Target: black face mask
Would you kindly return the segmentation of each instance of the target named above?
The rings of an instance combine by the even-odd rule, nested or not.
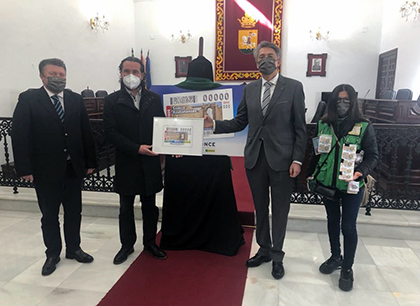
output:
[[[337,113],[340,118],[342,118],[348,115],[350,107],[350,101],[347,99],[338,99],[337,102]]]
[[[277,68],[275,62],[277,61],[273,59],[268,57],[263,57],[258,63],[258,68],[260,72],[264,75],[269,75],[274,72]]]
[[[63,91],[66,85],[66,79],[58,77],[48,77],[48,83],[45,85],[47,89],[54,93],[59,93]]]

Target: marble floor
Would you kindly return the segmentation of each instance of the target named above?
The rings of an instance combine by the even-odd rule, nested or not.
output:
[[[330,255],[326,234],[294,231],[288,231],[285,243],[286,256],[284,261],[286,272],[285,277],[278,281],[271,277],[271,263],[249,269],[243,301],[243,306],[271,306],[330,305],[385,306],[389,305],[420,306],[420,241],[409,240],[360,237],[357,255],[354,268],[355,278],[354,289],[350,292],[342,292],[337,286],[339,275],[338,271],[330,275],[324,275],[318,272],[318,266]],[[4,210],[0,210],[0,306],[35,305],[39,306],[54,305],[96,305],[141,252],[141,241],[137,242],[135,253],[122,265],[116,266],[112,264],[112,259],[119,247],[118,220],[111,218],[84,217],[82,225],[82,248],[96,258],[92,264],[83,264],[63,258],[52,275],[45,277],[41,276],[40,271],[45,259],[39,218],[40,213]],[[257,249],[254,237],[251,253],[252,256]],[[137,228],[141,233],[141,221],[137,220]]]

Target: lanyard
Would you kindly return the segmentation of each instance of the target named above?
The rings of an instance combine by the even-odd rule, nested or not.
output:
[[[341,144],[337,136],[336,135],[335,131],[334,130],[333,125],[331,125],[331,128],[337,144],[338,144],[340,148],[341,146]]]

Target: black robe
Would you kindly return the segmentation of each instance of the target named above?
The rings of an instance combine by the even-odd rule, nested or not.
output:
[[[210,156],[206,155],[201,157],[186,156],[179,158],[167,156],[166,160],[162,226],[161,247],[170,250],[177,250],[196,249],[226,255],[235,255],[240,247],[244,242],[243,237],[243,230],[239,221],[231,174],[231,164],[229,156]]]

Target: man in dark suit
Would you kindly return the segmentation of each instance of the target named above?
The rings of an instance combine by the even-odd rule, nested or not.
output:
[[[295,178],[300,173],[306,146],[306,132],[304,94],[302,84],[295,80],[284,77],[277,72],[280,62],[280,49],[274,44],[262,41],[253,52],[259,70],[262,74],[262,80],[257,80],[245,86],[242,99],[238,109],[236,117],[231,120],[213,121],[206,115],[205,120],[205,127],[213,127],[215,133],[228,133],[240,131],[249,125],[248,135],[244,153],[246,173],[250,185],[256,212],[256,238],[260,248],[257,254],[246,262],[248,267],[256,267],[265,262],[273,261],[272,276],[277,279],[283,278],[284,273],[283,260],[284,256],[283,247],[290,204],[290,198]],[[272,220],[272,235],[270,238],[269,217],[269,190],[271,186]]]
[[[83,263],[93,262],[93,257],[83,251],[80,247],[80,233],[82,202],[81,197],[81,187],[84,176],[93,172],[97,165],[94,141],[87,113],[81,96],[69,90],[65,90],[66,80],[66,66],[62,60],[53,58],[41,61],[39,65],[40,77],[44,86],[38,89],[30,89],[20,94],[18,103],[13,116],[12,139],[14,159],[17,174],[24,180],[34,183],[42,217],[41,221],[43,237],[46,248],[46,261],[42,268],[42,275],[48,275],[54,272],[59,261],[62,245],[58,215],[61,202],[64,209],[64,233],[66,245],[66,258],[73,259]]]
[[[114,259],[114,264],[120,264],[126,261],[128,256],[134,252],[134,245],[137,239],[135,226],[134,211],[134,202],[136,195],[140,195],[143,223],[143,240],[144,250],[152,254],[157,259],[166,259],[166,253],[155,244],[159,211],[156,205],[156,193],[163,189],[159,154],[152,151],[153,117],[164,117],[163,107],[161,101],[160,96],[146,89],[144,81],[144,67],[139,58],[129,57],[122,60],[119,67],[121,88],[120,90],[106,97],[103,117],[106,135],[109,142],[116,147],[115,182],[115,190],[120,196],[120,209],[119,220],[120,238],[122,246]]]

